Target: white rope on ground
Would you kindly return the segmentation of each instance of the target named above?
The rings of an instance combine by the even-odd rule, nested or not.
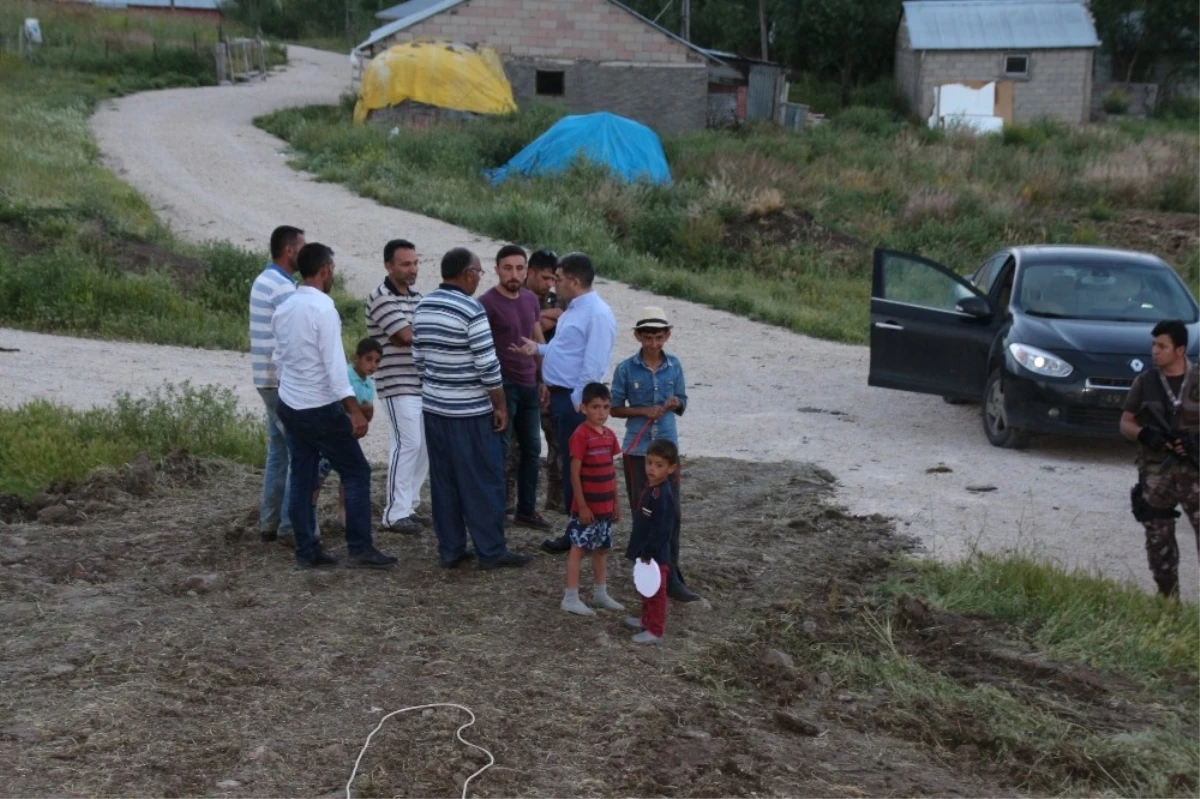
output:
[[[491,752],[485,748],[470,742],[462,737],[462,731],[476,723],[476,715],[468,708],[459,704],[449,703],[432,703],[399,709],[388,713],[382,717],[377,725],[368,736],[354,764],[353,770],[345,787],[346,799],[352,799],[352,786],[362,760],[375,734],[380,731],[386,721],[396,715],[411,711],[445,707],[458,709],[466,712],[470,717],[470,721],[462,725],[456,730],[455,737],[462,743],[467,746],[481,751],[487,755],[489,762],[471,775],[464,781],[462,791],[462,799],[466,799],[470,782],[495,764],[495,759]]]

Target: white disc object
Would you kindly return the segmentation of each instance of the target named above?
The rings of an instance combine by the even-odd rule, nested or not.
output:
[[[654,559],[650,559],[648,563],[640,560],[635,561],[633,569],[633,576],[636,589],[643,597],[650,598],[657,594],[661,586],[662,575],[659,565]]]

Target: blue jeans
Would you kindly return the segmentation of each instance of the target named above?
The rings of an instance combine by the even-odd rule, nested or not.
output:
[[[496,561],[508,552],[504,528],[505,492],[503,472],[503,448],[500,434],[493,432],[492,414],[463,418],[442,416],[425,411],[424,416],[425,433],[429,456],[432,517],[438,541],[439,556],[444,563],[453,562],[465,554],[468,532],[481,561]]]
[[[310,562],[319,549],[314,508],[311,503],[312,494],[318,484],[318,466],[323,456],[339,474],[344,488],[346,515],[346,544],[351,555],[372,549],[370,489],[370,466],[353,434],[350,418],[340,403],[302,410],[291,409],[281,399],[277,412],[286,429],[290,458],[290,511],[295,537],[295,555],[298,562]]]
[[[292,528],[289,511],[289,460],[286,434],[277,416],[278,388],[258,388],[258,392],[264,403],[266,410],[267,449],[262,493],[260,503],[260,531],[268,533],[273,532],[290,533]]]
[[[516,514],[523,516],[533,516],[536,512],[537,486],[540,467],[540,449],[541,413],[538,386],[524,386],[505,382],[504,387],[508,408],[509,423],[501,435],[506,461],[515,436],[519,452],[519,460],[517,470],[517,493]]]
[[[585,416],[577,411],[572,403],[570,391],[551,392],[550,399],[550,410],[562,457],[563,492],[566,512],[570,512],[573,500],[573,489],[570,477],[571,473],[569,443],[570,438],[579,425],[585,421]]]

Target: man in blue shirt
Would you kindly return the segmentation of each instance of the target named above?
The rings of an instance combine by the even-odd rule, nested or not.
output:
[[[570,475],[569,438],[585,418],[581,411],[583,387],[589,383],[605,383],[616,335],[616,321],[611,309],[593,290],[595,271],[589,257],[580,252],[562,256],[557,269],[557,293],[560,304],[569,303],[557,322],[555,335],[549,344],[540,344],[526,337],[520,345],[513,345],[513,350],[531,356],[543,356],[542,375],[546,394],[541,399],[548,405],[563,458],[562,471],[563,476]],[[566,534],[556,539],[545,539],[542,549],[551,553],[564,553],[570,551],[570,542]],[[563,480],[564,507],[571,508],[573,490],[568,480]]]
[[[671,326],[662,307],[647,307],[642,310],[635,324],[634,334],[641,346],[640,351],[619,363],[614,373],[612,387],[612,417],[626,419],[626,430],[622,449],[626,488],[631,508],[637,508],[647,482],[646,463],[647,448],[656,440],[667,440],[678,449],[677,417],[684,413],[688,402],[683,368],[678,358],[663,350],[671,334]],[[680,514],[679,470],[675,470],[670,477],[674,510],[670,543],[670,565],[667,595],[678,601],[691,602],[701,598],[686,585],[679,566]]]

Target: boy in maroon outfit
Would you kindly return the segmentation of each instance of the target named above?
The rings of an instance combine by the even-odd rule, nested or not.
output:
[[[656,561],[661,571],[661,582],[657,593],[652,597],[644,598],[641,617],[627,617],[624,621],[626,626],[639,631],[631,639],[637,643],[658,643],[664,636],[668,602],[667,591],[671,568],[671,543],[675,527],[676,509],[671,478],[678,468],[678,450],[674,443],[666,439],[657,439],[648,446],[645,459],[646,483],[635,508],[631,509],[633,516],[633,527],[626,553],[629,560]]]
[[[623,606],[608,595],[606,586],[607,554],[612,545],[612,525],[619,520],[614,459],[621,451],[616,435],[605,426],[611,409],[611,397],[608,387],[599,383],[589,383],[582,390],[582,402],[585,418],[569,439],[570,473],[573,495],[567,532],[571,545],[568,557],[565,592],[560,606],[563,611],[580,615],[594,615],[594,611],[579,599],[579,578],[584,553],[590,553],[593,571],[594,603],[607,610],[625,610]]]

